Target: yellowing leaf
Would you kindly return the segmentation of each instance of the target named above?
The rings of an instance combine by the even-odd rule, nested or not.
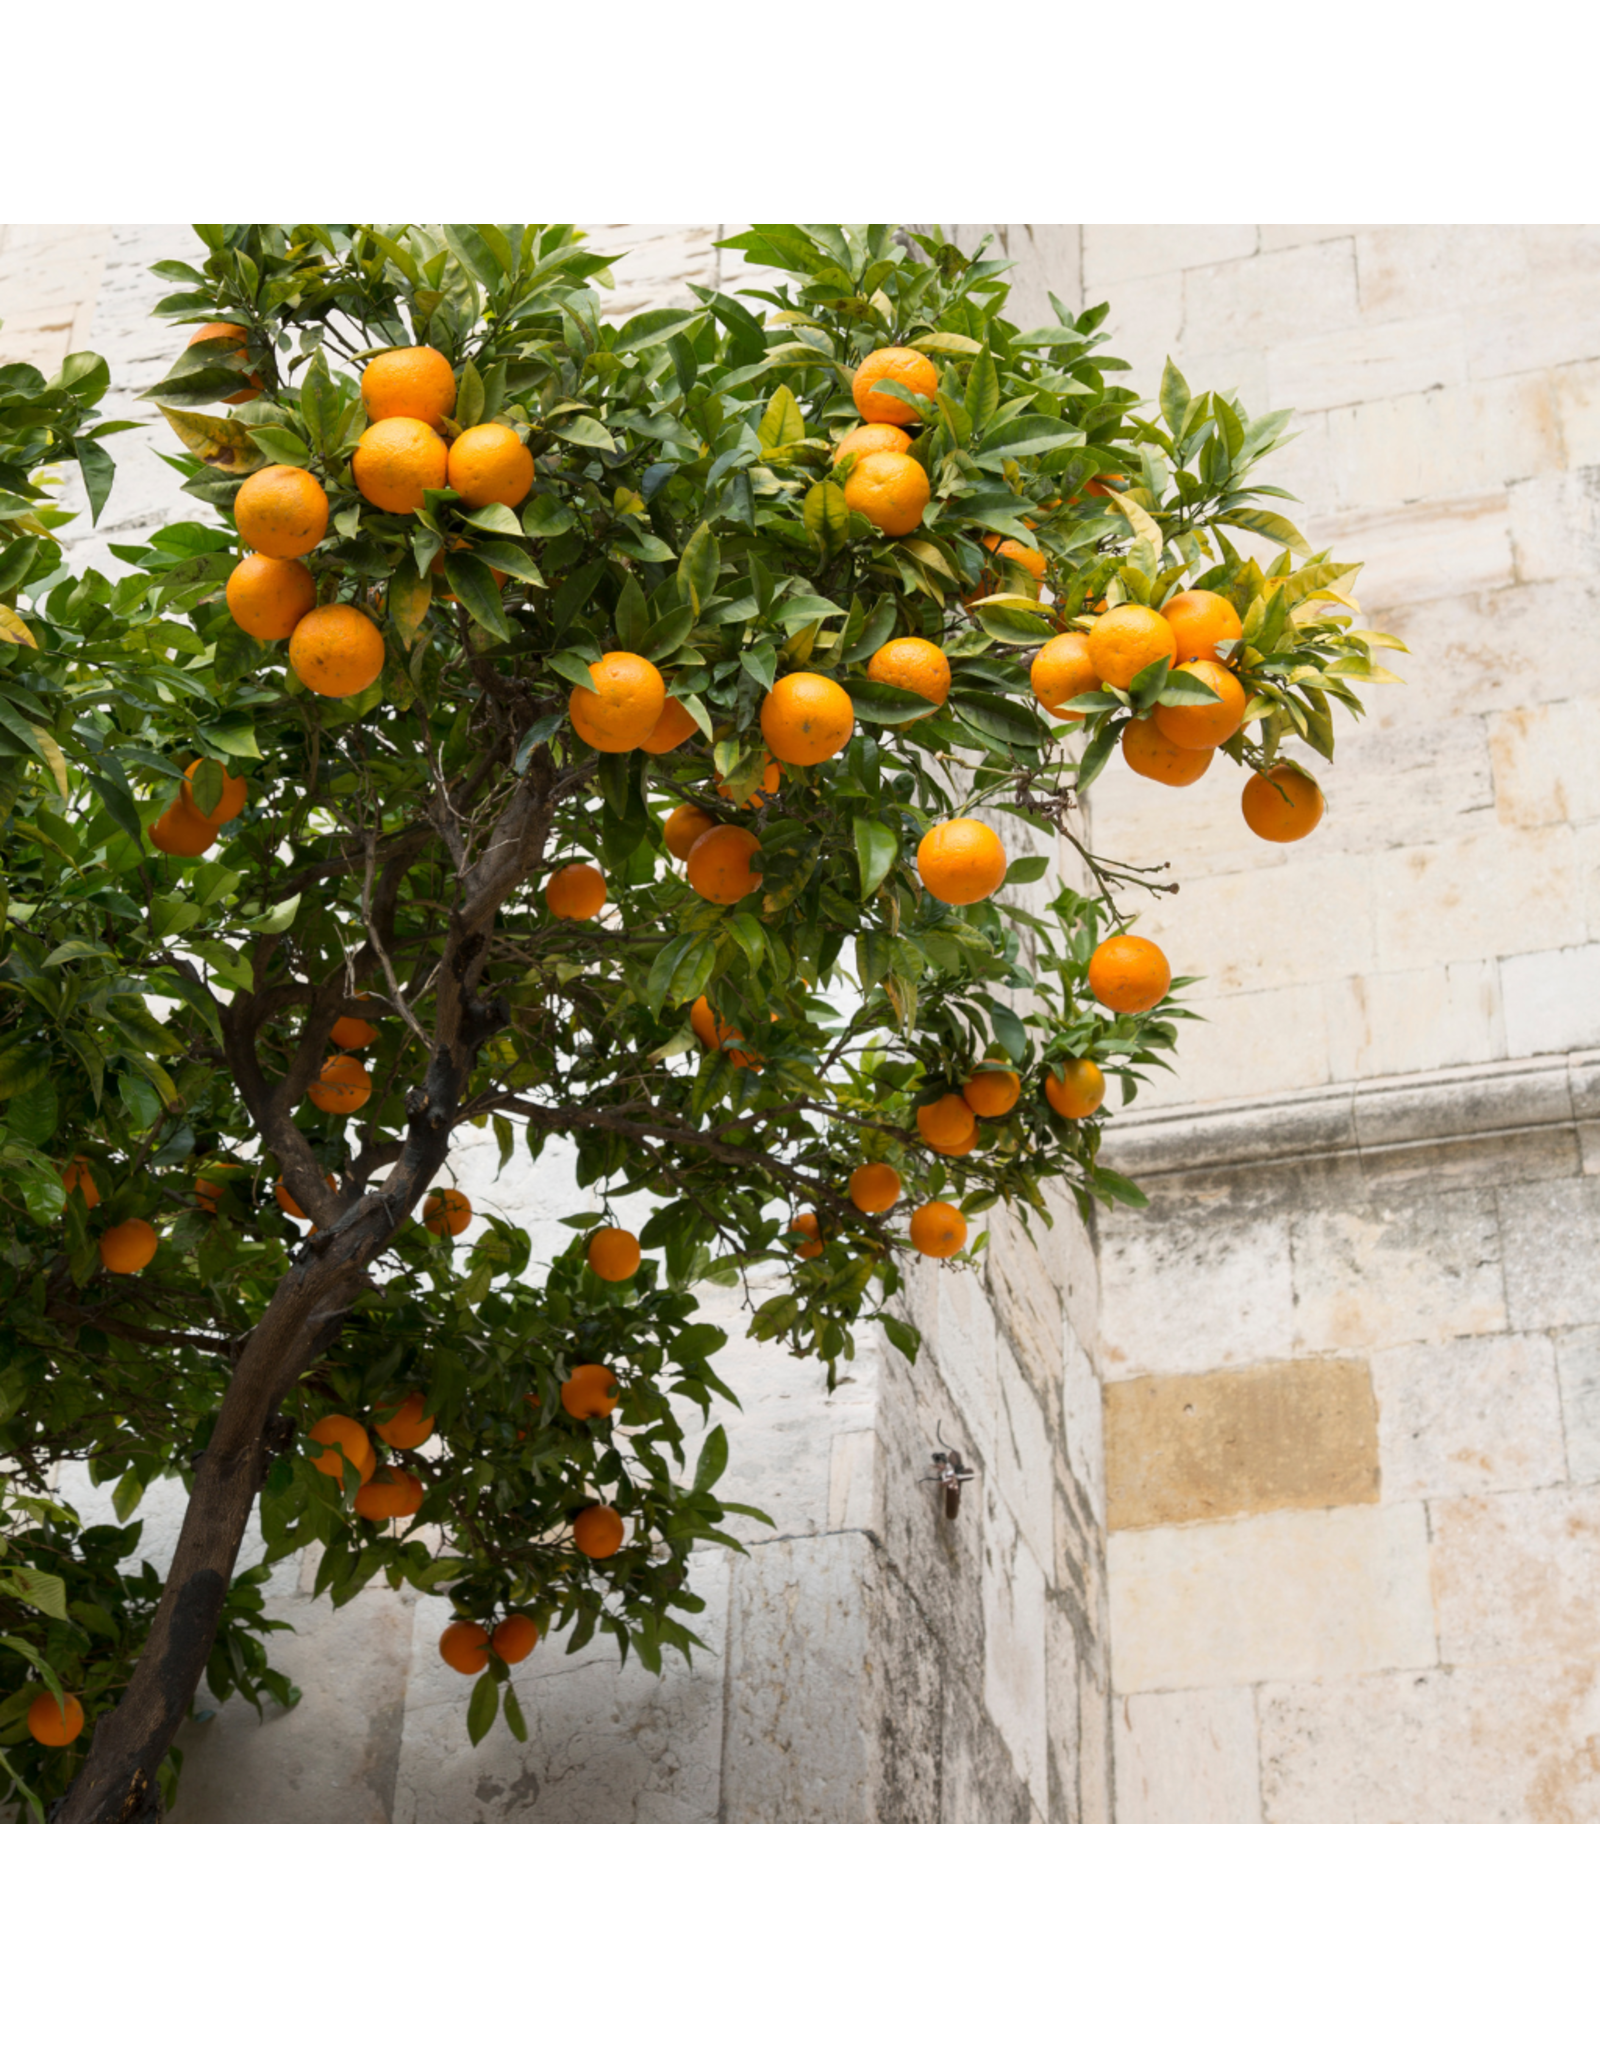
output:
[[[914,338],[909,345],[923,353],[940,353],[976,356],[982,354],[983,344],[963,335],[943,332],[932,332]]]
[[[17,613],[4,605],[0,605],[0,643],[37,648],[37,643],[30,629]]]
[[[62,799],[66,801],[70,795],[65,758],[52,734],[37,726],[31,726],[32,731],[39,749],[50,767]]]
[[[257,446],[247,428],[233,419],[186,411],[160,405],[159,410],[189,451],[207,464],[229,475],[243,476],[263,466],[268,459]]]

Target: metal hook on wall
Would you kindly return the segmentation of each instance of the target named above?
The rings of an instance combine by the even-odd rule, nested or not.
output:
[[[945,1443],[940,1425],[937,1434],[938,1449],[930,1453],[930,1461],[934,1469],[918,1483],[939,1485],[943,1490],[945,1518],[954,1520],[959,1511],[962,1486],[978,1476],[974,1470],[965,1464],[959,1452]]]

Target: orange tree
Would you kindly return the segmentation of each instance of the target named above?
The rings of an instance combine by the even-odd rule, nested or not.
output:
[[[319,1542],[318,1588],[342,1603],[376,1575],[452,1597],[444,1658],[471,1676],[468,1734],[522,1719],[508,1676],[541,1632],[608,1633],[650,1665],[695,1643],[686,1561],[696,1542],[729,1542],[720,1428],[685,1469],[682,1415],[728,1390],[695,1288],[782,1273],[752,1301],[752,1329],[836,1370],[866,1317],[913,1358],[896,1254],[974,1258],[995,1202],[1044,1216],[1051,1182],[1087,1204],[1139,1195],[1099,1163],[1107,1075],[1125,1100],[1175,1043],[1170,967],[1118,909],[1119,871],[1082,845],[1075,806],[1114,745],[1157,780],[1192,781],[1221,753],[1246,770],[1246,819],[1272,837],[1302,837],[1323,798],[1284,740],[1331,754],[1330,706],[1378,671],[1347,599],[1351,569],[1313,556],[1249,474],[1285,427],[1168,375],[1148,417],[1102,351],[1102,307],[1023,332],[1005,317],[1004,265],[892,229],[772,226],[736,239],[774,285],[607,323],[603,257],[566,227],[208,227],[159,310],[195,331],[158,387],[196,514],[126,547],[118,581],[63,565],[41,468],[76,454],[100,501],[109,477],[91,413],[105,373],[0,372],[0,787],[9,812],[5,952],[0,962],[1,1448],[19,1487],[0,1532],[0,1752],[31,1809],[72,1821],[135,1818],[153,1807],[196,1686],[291,1697],[266,1658],[259,1578],[235,1564],[256,1505],[268,1561]],[[502,1160],[568,1146],[591,1203],[544,1271],[515,1223],[494,1215],[460,1248],[471,1204],[447,1186],[457,1131],[491,1128]],[[50,1487],[57,1460],[86,1460],[124,1523],[157,1476],[183,1478],[188,1506],[166,1584],[120,1571],[138,1526],[80,1529]],[[1268,572],[1236,550],[1241,532],[1285,549]],[[643,1192],[653,1204],[637,1239],[613,1205]],[[1059,885],[1058,846],[1071,842],[1082,892]]]

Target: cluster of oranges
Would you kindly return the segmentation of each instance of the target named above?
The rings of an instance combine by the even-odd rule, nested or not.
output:
[[[194,857],[205,852],[215,843],[221,827],[241,814],[249,797],[247,780],[222,771],[221,793],[213,810],[202,810],[194,795],[194,777],[201,764],[198,760],[190,762],[177,798],[148,828],[151,842],[161,853],[182,857]]]

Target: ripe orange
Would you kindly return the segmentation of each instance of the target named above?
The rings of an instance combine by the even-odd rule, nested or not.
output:
[[[80,1155],[75,1157],[62,1172],[61,1180],[64,1191],[69,1196],[75,1188],[79,1191],[87,1209],[91,1209],[100,1202],[101,1197],[92,1175],[90,1163]]]
[[[1087,637],[1089,657],[1102,684],[1125,689],[1144,668],[1165,656],[1170,662],[1176,655],[1176,641],[1173,629],[1159,613],[1144,605],[1128,604],[1115,607],[1097,618]]]
[[[907,637],[889,641],[873,655],[867,666],[867,675],[875,682],[924,696],[935,709],[945,704],[951,684],[951,671],[947,658],[939,647],[925,638]]]
[[[1018,564],[1032,582],[1031,596],[1037,597],[1048,570],[1046,558],[1042,553],[1013,539],[991,534],[985,537],[983,544],[986,549]],[[1002,588],[1000,577],[986,572],[973,595],[979,597],[991,594]]]
[[[860,512],[868,521],[893,538],[912,532],[921,521],[932,491],[926,471],[911,456],[880,452],[867,454],[860,459],[843,487],[846,503],[852,511]]]
[[[575,1547],[586,1557],[596,1560],[608,1559],[620,1548],[625,1531],[621,1516],[608,1505],[596,1504],[585,1508],[575,1518],[572,1530]]]
[[[933,826],[919,844],[917,862],[922,883],[936,900],[953,905],[967,905],[990,897],[1004,880],[1007,864],[1004,848],[992,828],[972,818],[953,818]]]
[[[325,1061],[318,1078],[308,1089],[309,1098],[317,1108],[336,1115],[352,1115],[364,1106],[371,1094],[371,1078],[360,1061],[346,1054],[334,1054]]]
[[[373,1428],[376,1435],[393,1449],[408,1450],[419,1448],[433,1434],[435,1418],[424,1412],[424,1399],[421,1393],[413,1391],[405,1396],[388,1420],[375,1422]]]
[[[271,465],[248,475],[234,500],[234,519],[241,539],[249,550],[276,559],[296,558],[311,552],[326,536],[330,505],[323,487],[307,469],[283,465]]]
[[[1020,1098],[1022,1080],[1012,1069],[991,1066],[977,1071],[963,1085],[962,1094],[967,1104],[976,1116],[988,1118],[1002,1117],[1009,1114]]]
[[[667,850],[675,859],[686,860],[694,845],[701,836],[715,826],[717,820],[692,804],[679,804],[664,821],[663,834]]]
[[[1030,675],[1032,691],[1037,701],[1054,717],[1063,721],[1081,719],[1085,714],[1070,708],[1070,700],[1079,695],[1097,691],[1100,687],[1100,679],[1090,658],[1088,636],[1078,632],[1059,634],[1042,645],[1033,659]]]
[[[602,1280],[614,1283],[628,1280],[638,1271],[641,1261],[641,1249],[638,1238],[627,1230],[612,1226],[604,1226],[593,1233],[588,1245],[586,1255],[589,1266]]]
[[[466,504],[475,509],[497,502],[514,509],[527,496],[535,477],[534,458],[510,426],[485,423],[466,430],[450,446],[448,454],[448,482]]]
[[[791,1237],[798,1237],[800,1242],[789,1247],[796,1257],[807,1260],[820,1256],[824,1249],[819,1220],[814,1212],[802,1212],[791,1219],[789,1230]]]
[[[1065,1079],[1059,1082],[1053,1074],[1047,1073],[1043,1085],[1047,1101],[1056,1114],[1068,1120],[1078,1120],[1093,1115],[1104,1102],[1107,1082],[1097,1064],[1090,1059],[1069,1059],[1064,1062]]]
[[[435,1236],[459,1236],[471,1223],[473,1212],[469,1199],[456,1188],[432,1190],[424,1202],[422,1220],[426,1229]]]
[[[80,1700],[73,1694],[63,1692],[64,1711],[49,1692],[37,1696],[28,1709],[26,1723],[29,1735],[43,1746],[54,1748],[69,1746],[82,1731],[85,1724],[85,1714]]]
[[[194,1198],[196,1207],[205,1213],[216,1215],[218,1201],[224,1191],[223,1185],[218,1181],[198,1175],[194,1183]]]
[[[383,1467],[358,1488],[354,1502],[355,1513],[365,1518],[380,1521],[414,1514],[422,1501],[424,1490],[420,1480],[412,1473],[393,1467]]]
[[[1217,641],[1238,639],[1242,632],[1242,623],[1235,608],[1227,598],[1213,591],[1189,590],[1175,593],[1160,609],[1173,630],[1177,647],[1176,659],[1180,664],[1196,660],[1217,661]]]
[[[442,1633],[439,1642],[440,1656],[450,1667],[463,1675],[476,1676],[488,1665],[490,1638],[488,1632],[476,1622],[457,1620],[448,1625]]]
[[[222,793],[214,809],[208,813],[201,810],[193,795],[194,777],[202,762],[196,759],[190,763],[184,778],[184,784],[178,802],[209,827],[216,828],[231,821],[242,812],[248,799],[249,787],[246,777],[230,775],[224,765],[222,773]]]
[[[141,1271],[150,1263],[158,1247],[158,1236],[150,1224],[140,1218],[133,1218],[113,1226],[104,1232],[99,1242],[99,1254],[102,1265],[111,1273],[126,1275]]]
[[[854,1206],[866,1214],[881,1214],[892,1208],[901,1199],[902,1183],[899,1174],[886,1163],[865,1163],[853,1172],[848,1185],[850,1198]]]
[[[586,1421],[600,1419],[610,1415],[618,1406],[619,1388],[614,1374],[608,1366],[592,1364],[578,1364],[562,1385],[560,1395],[562,1408],[575,1419]]]
[[[875,393],[872,386],[880,380],[892,380],[921,398],[933,398],[939,377],[935,365],[921,352],[905,347],[886,347],[871,352],[859,366],[852,380],[852,398],[861,417],[869,423],[884,423],[902,426],[920,424],[920,416],[909,403],[889,393]]]
[[[527,1615],[511,1614],[496,1627],[491,1638],[492,1649],[507,1665],[521,1662],[529,1655],[539,1639],[539,1632],[535,1624]]]
[[[345,1472],[345,1461],[357,1469],[363,1482],[371,1478],[376,1466],[376,1458],[366,1429],[352,1417],[334,1414],[320,1418],[307,1433],[312,1441],[327,1447],[322,1455],[311,1460],[315,1470],[342,1483]]]
[[[1131,719],[1122,731],[1121,751],[1128,766],[1139,776],[1173,787],[1187,786],[1199,780],[1212,764],[1213,749],[1200,750],[1173,744],[1153,717]]]
[[[939,1259],[948,1258],[961,1250],[967,1240],[967,1222],[960,1210],[951,1204],[941,1201],[931,1201],[914,1210],[910,1220],[909,1231],[915,1249],[924,1256]]]
[[[312,610],[297,624],[290,639],[289,662],[297,677],[315,694],[342,699],[362,692],[377,680],[383,669],[385,654],[382,633],[367,615],[349,604],[332,604]]]
[[[301,618],[316,606],[316,581],[301,562],[251,552],[231,572],[224,590],[229,613],[241,630],[262,641],[277,641],[287,638]]]
[[[847,432],[833,450],[833,461],[835,465],[852,455],[859,457],[869,453],[907,453],[912,445],[911,437],[900,427],[884,421],[864,424]]]
[[[796,765],[814,765],[839,753],[849,741],[854,729],[853,705],[847,692],[828,677],[801,671],[779,678],[763,700],[760,717],[763,739],[779,762]]]
[[[1095,997],[1108,1008],[1123,1014],[1139,1014],[1152,1008],[1168,993],[1172,976],[1167,958],[1154,943],[1132,934],[1117,932],[1100,943],[1089,961],[1088,982]]]
[[[569,699],[569,716],[580,737],[600,752],[626,752],[641,746],[653,733],[666,705],[664,680],[653,664],[632,653],[613,652],[588,666],[594,689],[574,688]]]
[[[1244,688],[1229,669],[1207,658],[1189,661],[1174,672],[1195,677],[1213,689],[1221,701],[1215,704],[1157,705],[1153,716],[1166,740],[1181,748],[1210,750],[1231,738],[1243,722],[1247,699]]]
[[[915,1114],[916,1125],[925,1142],[936,1149],[961,1146],[976,1133],[976,1120],[972,1109],[961,1095],[951,1093],[918,1108]]]
[[[672,751],[699,730],[697,723],[687,708],[680,700],[668,697],[652,730],[639,744],[652,755],[661,755]]]
[[[341,1049],[352,1052],[361,1050],[373,1043],[379,1035],[378,1027],[366,1019],[340,1016],[330,1029],[330,1041]],[[359,994],[364,1000],[369,992],[359,990]]]
[[[759,1056],[743,1050],[743,1037],[737,1027],[726,1026],[716,1015],[707,999],[703,995],[691,1005],[690,1018],[691,1028],[708,1050],[726,1050],[734,1067],[760,1070],[763,1064]]]
[[[607,900],[607,883],[599,868],[585,863],[573,863],[558,870],[549,878],[544,891],[547,906],[555,917],[571,921],[587,921],[596,917]]]
[[[1255,835],[1275,843],[1292,843],[1310,835],[1325,813],[1325,798],[1319,786],[1303,771],[1290,763],[1279,763],[1265,776],[1254,774],[1247,782],[1241,795],[1241,809],[1247,826]]]
[[[736,903],[760,887],[760,879],[751,868],[751,859],[760,849],[759,839],[745,828],[731,825],[715,825],[697,839],[686,861],[686,878],[692,889],[706,900],[726,906]]]
[[[426,346],[395,349],[371,359],[361,375],[361,396],[370,420],[379,421],[400,417],[420,422],[436,430],[453,411],[457,392],[456,378],[448,361],[438,350]]]
[[[764,767],[761,782],[741,803],[740,808],[763,808],[768,797],[777,793],[781,783],[781,766],[769,757]],[[719,780],[716,785],[718,794],[726,801],[732,801],[732,788],[729,783]]]
[[[152,844],[161,853],[181,858],[194,858],[206,851],[216,842],[217,830],[183,802],[182,796],[146,828]]]
[[[306,1213],[289,1190],[286,1183],[280,1179],[276,1184],[274,1192],[277,1204],[284,1213],[298,1220],[307,1220]],[[326,1184],[331,1193],[336,1191],[337,1183],[333,1175],[329,1172],[325,1177]]]
[[[220,322],[208,322],[196,329],[185,346],[190,348],[210,340],[234,339],[243,342],[248,339],[246,329],[234,323]],[[221,401],[230,406],[239,405],[249,400],[262,389],[262,381],[258,374],[249,373],[247,384]],[[248,364],[247,352],[241,347],[225,360],[237,360],[242,364]]]
[[[432,427],[416,419],[389,417],[373,423],[361,436],[352,458],[352,475],[361,495],[381,510],[398,514],[412,514],[422,509],[425,491],[445,488],[449,457],[446,445]]]
[[[1084,488],[1084,495],[1103,498],[1109,495],[1109,489],[1126,490],[1128,478],[1122,474],[1105,473],[1092,478]]]

